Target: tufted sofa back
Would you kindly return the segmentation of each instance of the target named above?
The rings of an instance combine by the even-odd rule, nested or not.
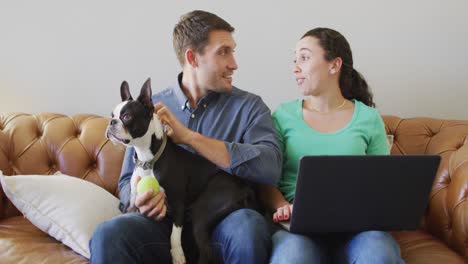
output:
[[[468,203],[467,199],[468,193],[468,121],[443,120],[424,118],[403,119],[395,116],[384,116],[387,132],[394,135],[394,145],[392,149],[392,154],[397,155],[420,154],[431,154],[440,155],[442,159],[430,194],[429,203],[423,222],[423,227],[432,234],[444,242],[463,256],[468,259],[467,243],[468,239]]]
[[[5,175],[36,174],[50,175],[58,171],[95,183],[117,196],[117,186],[124,152],[124,148],[120,145],[115,146],[105,138],[104,134],[108,119],[92,115],[81,114],[73,116],[45,113],[36,115],[17,113],[0,113],[0,169]],[[437,154],[442,156],[442,161],[433,185],[428,208],[422,226],[467,259],[468,223],[468,121],[453,121],[422,118],[404,119],[392,116],[384,116],[387,132],[395,136],[392,154],[396,155],[419,154]],[[0,189],[0,219],[19,214]]]
[[[92,115],[83,115],[67,116],[59,114],[44,113],[36,115],[17,113],[0,113],[0,169],[4,175],[15,175],[30,174],[51,175],[58,171],[73,176],[92,182],[104,188],[113,194],[117,196],[117,185],[120,174],[124,151],[124,147],[120,145],[116,146],[106,139],[104,135],[108,119]],[[11,216],[21,214],[7,199],[2,189],[0,190],[0,219]]]

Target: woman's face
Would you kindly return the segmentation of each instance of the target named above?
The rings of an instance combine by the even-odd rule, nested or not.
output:
[[[298,42],[296,46],[293,72],[300,90],[303,95],[317,95],[321,92],[321,88],[330,78],[329,72],[331,67],[331,62],[327,62],[324,57],[325,52],[319,44],[319,40],[314,37],[305,37]]]

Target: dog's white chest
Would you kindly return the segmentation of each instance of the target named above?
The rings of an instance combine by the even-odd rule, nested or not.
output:
[[[147,176],[154,176],[153,171],[150,169],[148,169],[146,170],[140,167],[136,167],[134,171],[132,176],[138,176],[142,177]]]

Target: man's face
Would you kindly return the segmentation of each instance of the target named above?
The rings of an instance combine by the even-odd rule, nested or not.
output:
[[[238,67],[234,58],[234,49],[236,45],[231,33],[223,30],[216,30],[209,33],[208,42],[201,54],[196,53],[196,58],[198,65],[196,68],[196,76],[198,87],[203,90],[207,91],[224,92],[229,92],[232,88],[232,76],[234,72]]]

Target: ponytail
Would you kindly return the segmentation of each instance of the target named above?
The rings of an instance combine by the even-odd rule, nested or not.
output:
[[[349,100],[354,99],[360,101],[366,105],[370,107],[375,107],[375,103],[373,101],[373,95],[370,91],[367,83],[363,76],[356,70],[352,67],[342,64],[342,70],[339,81],[341,91],[344,97]]]

